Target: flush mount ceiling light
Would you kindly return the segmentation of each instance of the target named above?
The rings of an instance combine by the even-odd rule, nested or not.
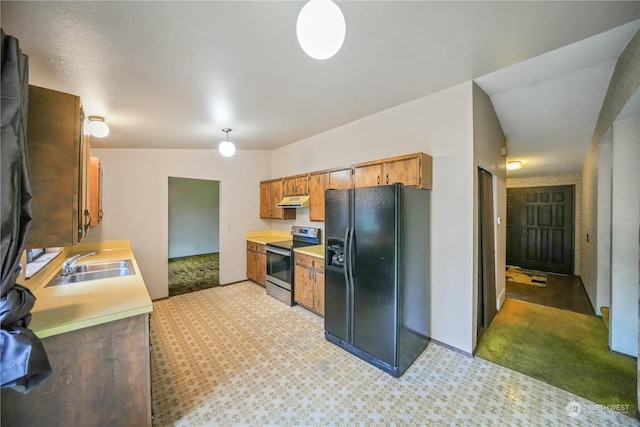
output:
[[[506,166],[508,170],[517,170],[521,168],[522,166],[522,162],[520,161],[509,161]]]
[[[225,128],[221,130],[226,133],[226,141],[221,142],[218,147],[220,153],[224,156],[228,157],[232,156],[235,152],[235,146],[232,142],[228,141],[228,133],[233,130],[229,128]]]
[[[86,126],[86,130],[87,134],[100,138],[108,136],[110,132],[109,126],[105,122],[104,117],[100,116],[88,116],[88,122]]]
[[[304,52],[313,58],[321,60],[329,58],[336,54],[341,47],[345,38],[346,26],[344,17],[339,7],[332,0],[310,0],[301,10],[297,20],[296,30],[298,41]]]

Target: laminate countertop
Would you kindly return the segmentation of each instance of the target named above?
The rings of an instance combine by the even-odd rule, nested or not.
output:
[[[324,248],[325,250],[324,244],[319,245],[309,246],[294,249],[295,252],[319,258],[324,259],[324,252],[325,254]]]
[[[279,241],[290,240],[292,239],[292,235],[288,232],[273,230],[263,230],[261,231],[252,231],[246,232],[246,240],[254,242],[260,244],[266,244]]]
[[[40,338],[56,335],[141,314],[153,312],[153,305],[131,247],[129,240],[81,244],[72,248],[66,248],[44,268],[23,284],[33,292],[37,299],[31,312],[32,318],[29,328]],[[86,253],[96,251],[96,255],[83,258],[77,265],[120,260],[131,260],[136,274],[124,276],[46,287],[49,282],[57,276],[65,259],[78,253]]]

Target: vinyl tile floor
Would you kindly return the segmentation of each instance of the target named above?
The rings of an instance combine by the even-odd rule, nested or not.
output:
[[[267,295],[263,288],[249,281],[186,294],[155,302],[151,323],[153,404],[156,426],[242,426],[465,425],[619,426],[640,425],[636,420],[531,378],[479,358],[470,358],[432,342],[401,378],[396,379],[324,340],[322,318],[299,306],[289,307]]]

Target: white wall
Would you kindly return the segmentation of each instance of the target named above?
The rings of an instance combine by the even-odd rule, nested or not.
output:
[[[506,157],[502,156],[501,151],[502,147],[506,147],[506,138],[490,98],[478,85],[473,84],[473,141],[474,163],[474,194],[473,225],[474,235],[473,239],[474,255],[473,277],[474,281],[474,300],[481,298],[479,282],[479,223],[480,211],[479,207],[478,168],[482,168],[492,174],[494,187],[493,194],[494,207],[493,212],[494,223],[495,265],[494,269],[496,292],[496,310],[500,309],[506,297],[506,279],[504,274],[506,263]],[[474,331],[478,330],[477,319],[477,310],[478,304],[474,304]],[[473,349],[477,344],[477,337],[474,333],[473,340]],[[501,217],[500,223],[496,220]]]
[[[597,206],[594,208],[597,212],[597,278],[596,297],[595,304],[596,314],[601,315],[601,307],[610,307],[611,287],[611,215],[612,145],[611,134],[609,131],[598,146],[598,185]]]
[[[169,259],[173,258],[219,252],[219,181],[172,177],[168,177],[168,185]]]
[[[640,256],[637,243],[640,226],[639,212],[640,178],[638,163],[640,155],[640,118],[613,122],[613,153],[611,243],[611,271],[612,277],[611,284],[612,294],[611,298],[610,349],[634,356],[638,356],[638,260]]]
[[[145,282],[152,299],[168,297],[168,177],[173,176],[220,181],[220,222],[222,226],[220,234],[220,283],[224,284],[246,279],[245,231],[269,228],[269,224],[259,219],[259,181],[270,178],[271,151],[238,151],[232,158],[224,158],[215,150],[115,149],[92,149],[92,155],[99,157],[104,171],[103,190],[104,219],[102,224],[90,231],[87,241],[118,240],[130,240]]]
[[[355,163],[417,152],[425,152],[433,157],[433,179],[431,223],[431,285],[430,337],[470,354],[473,350],[473,315],[474,311],[473,290],[473,213],[474,205],[473,194],[474,176],[472,121],[472,83],[468,82],[439,93],[383,111],[274,151],[272,159],[272,177],[278,177],[348,165]],[[298,224],[308,222],[308,209],[298,210]],[[293,221],[281,222],[273,221],[273,229],[286,229]]]

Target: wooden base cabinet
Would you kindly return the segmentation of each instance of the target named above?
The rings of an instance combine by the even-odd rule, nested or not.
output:
[[[296,253],[295,256],[295,279],[294,298],[295,302],[323,316],[324,316],[324,289],[325,285],[324,262],[322,258]]]
[[[255,242],[247,241],[246,258],[247,277],[253,281],[263,286],[266,286],[266,245],[257,243]]]
[[[42,339],[52,367],[52,375],[28,394],[23,395],[9,389],[1,389],[2,418],[2,426],[58,426],[62,427],[111,426],[152,426],[149,324],[149,317],[147,313],[61,334]]]

